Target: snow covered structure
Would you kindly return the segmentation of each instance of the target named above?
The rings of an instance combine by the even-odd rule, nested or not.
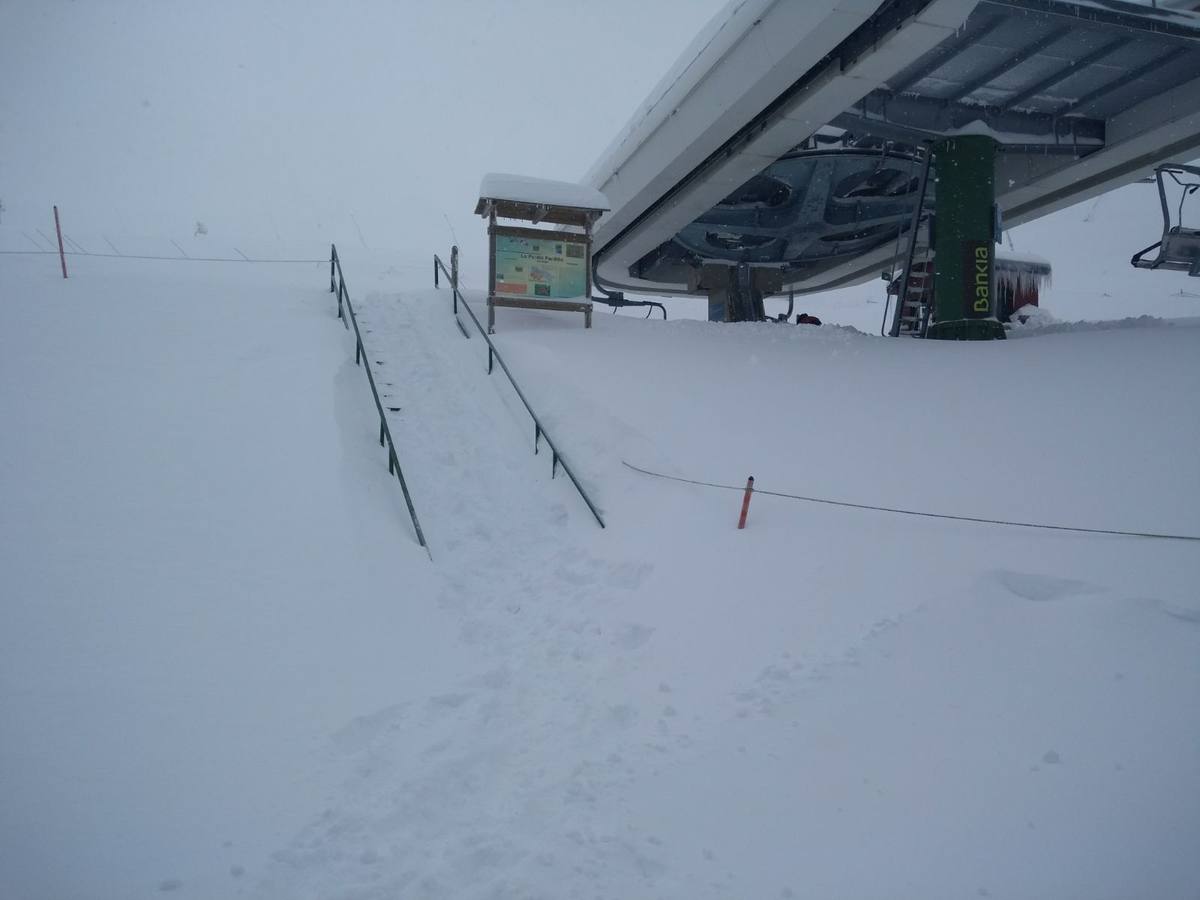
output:
[[[477,215],[487,215],[490,208],[495,207],[501,217],[517,218],[583,227],[611,208],[606,196],[598,190],[583,184],[501,173],[488,173],[482,179],[479,191],[479,201],[475,211]]]
[[[593,223],[610,207],[604,194],[584,185],[508,174],[488,173],[482,181],[475,213],[488,218],[489,249],[488,332],[494,332],[496,306],[583,312],[586,328],[591,328],[591,252]],[[553,231],[496,224],[497,217],[564,226],[564,230]]]
[[[909,228],[922,146],[960,134],[986,135],[995,141],[995,199],[1008,225],[1017,225],[1143,177],[1164,159],[1186,159],[1200,151],[1200,13],[1113,0],[1082,3],[1048,0],[750,0],[731,4],[709,22],[584,177],[585,182],[607,193],[613,208],[596,224],[596,278],[602,286],[656,293],[706,293],[742,265],[753,292],[815,291],[871,280],[897,256],[899,240]]]

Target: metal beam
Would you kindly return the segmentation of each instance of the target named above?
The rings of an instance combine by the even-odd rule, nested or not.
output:
[[[904,143],[918,144],[924,140],[933,140],[939,137],[941,133],[931,129],[923,129],[878,118],[869,118],[856,112],[846,112],[837,117],[829,124],[852,132],[856,135],[869,135],[879,138]]]
[[[1039,94],[1048,88],[1065,80],[1071,76],[1082,71],[1130,43],[1133,38],[1125,36],[1117,39],[1080,59],[1072,61],[1060,69],[1007,99],[1000,108],[1004,110],[1010,110],[1027,100]]]
[[[1078,143],[1081,149],[1103,145],[1105,138],[1105,126],[1102,121],[1081,117],[1059,119],[1056,115],[944,103],[936,99],[909,95],[897,96],[875,91],[833,121],[834,126],[887,138],[912,141],[939,137],[981,120],[992,129],[1012,136],[1011,143],[1053,146],[1063,141]]]
[[[1126,179],[1164,159],[1177,158],[1190,158],[1200,150],[1200,133],[1193,133],[1167,145],[1156,148],[1153,152],[1143,154],[1118,165],[1112,166],[1086,178],[1079,179],[1056,190],[1049,191],[1036,199],[1006,208],[1005,213],[1008,221],[1014,221],[1040,208],[1051,207],[1051,211],[1065,201],[1075,202],[1095,195],[1086,193],[1096,186],[1108,190],[1119,185],[1121,180]]]
[[[1165,66],[1189,52],[1189,47],[1176,47],[1164,56],[1152,60],[1131,72],[1125,72],[1081,97],[1063,104],[1053,114],[1058,116],[1084,107],[1098,99],[1121,88],[1134,83],[1146,75]]]
[[[1020,49],[1016,54],[960,86],[956,91],[947,97],[941,99],[952,102],[957,102],[1050,46],[1069,34],[1072,29],[1068,26],[1059,26],[1028,46]]]
[[[900,143],[917,144],[924,140],[934,140],[940,138],[942,133],[932,129],[920,129],[877,119],[865,119],[858,115],[842,114],[830,124],[858,135],[867,135]],[[1081,158],[1104,148],[1104,144],[1092,141],[1081,144],[1071,141],[1069,135],[1063,135],[1064,142],[1031,142],[1001,143],[996,150],[1000,154],[1035,154],[1039,156],[1072,156]]]
[[[983,25],[972,30],[964,29],[953,37],[945,41],[927,55],[924,61],[918,63],[917,67],[903,74],[904,78],[888,86],[894,93],[901,93],[908,90],[923,79],[965,51],[972,48],[1004,22],[1005,16],[995,16],[986,20]]]
[[[1104,149],[1103,144],[1078,144],[1073,142],[1048,144],[1040,143],[1019,143],[999,144],[997,148],[998,155],[1012,154],[1016,155],[1067,156],[1081,159],[1091,154]]]
[[[979,10],[987,8],[1003,15],[1012,15],[1012,10],[1018,10],[1024,15],[1068,23],[1068,28],[1097,28],[1109,32],[1117,29],[1159,42],[1166,42],[1200,48],[1200,28],[1192,16],[1143,4],[1123,3],[1118,0],[1105,0],[1105,6],[1079,4],[1063,0],[981,0]]]

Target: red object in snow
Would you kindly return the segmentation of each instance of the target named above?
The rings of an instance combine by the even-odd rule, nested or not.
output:
[[[996,314],[1000,321],[1008,322],[1017,310],[1026,305],[1039,306],[1041,288],[1050,284],[1052,271],[1050,263],[1039,257],[1004,255],[997,253],[994,264],[997,305]]]
[[[745,528],[751,497],[753,492],[754,476],[749,476],[746,486],[738,524],[738,529],[740,530]]]

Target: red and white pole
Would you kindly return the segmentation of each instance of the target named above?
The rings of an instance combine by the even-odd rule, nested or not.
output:
[[[60,255],[60,261],[64,280],[68,277],[66,268],[62,234],[58,209],[55,204],[53,208]]]
[[[751,498],[754,488],[754,477],[750,476],[747,481],[740,515],[737,528],[740,530],[745,528]]]

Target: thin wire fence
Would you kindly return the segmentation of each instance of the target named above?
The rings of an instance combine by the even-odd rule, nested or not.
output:
[[[98,253],[94,252],[65,250],[63,255],[74,257],[90,257],[120,259],[198,262],[272,263],[294,264],[303,263],[322,264],[326,262],[325,258],[296,259],[237,257],[212,257],[166,256],[112,253]],[[1,255],[59,255],[57,250],[0,250]]]
[[[632,470],[648,476],[687,484],[724,490],[743,491],[786,499],[840,507],[883,512],[917,517],[961,521],[975,523],[1089,534],[1200,542],[1200,536],[1118,530],[1034,523],[959,515],[935,513],[821,498],[760,489],[756,486],[749,488],[685,478],[642,468],[623,460],[623,465]]]

